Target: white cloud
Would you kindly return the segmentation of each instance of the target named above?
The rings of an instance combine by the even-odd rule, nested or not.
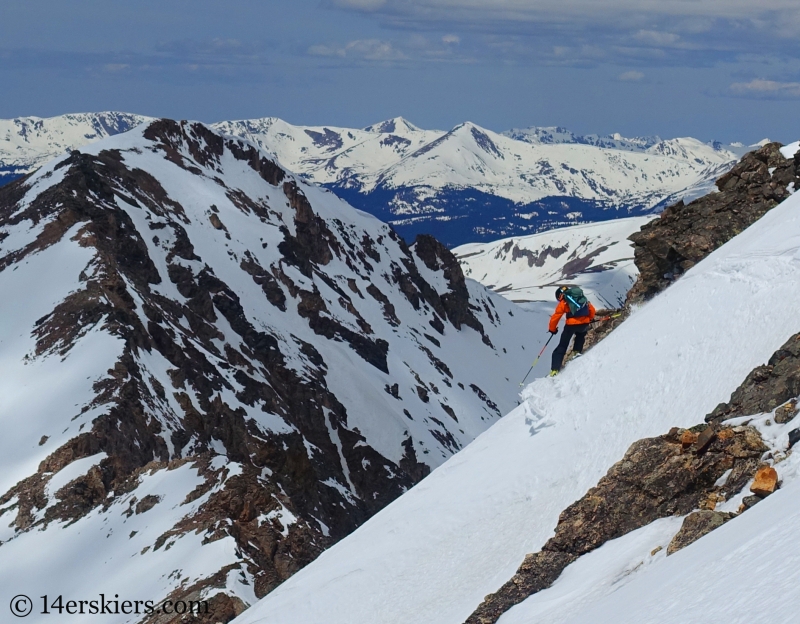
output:
[[[308,54],[315,56],[338,56],[343,57],[345,56],[345,52],[344,48],[339,48],[331,46],[321,45],[313,45],[307,49]]]
[[[110,63],[103,65],[103,71],[110,73],[115,73],[123,71],[129,68],[130,66],[129,64],[121,63]]]
[[[535,37],[559,36],[563,39],[571,38],[577,34],[594,39],[614,34],[646,46],[663,47],[680,46],[686,48],[730,49],[740,46],[742,50],[750,48],[749,40],[770,41],[791,36],[795,38],[800,22],[800,2],[795,0],[643,0],[324,0],[339,8],[369,12],[385,23],[397,27],[416,29],[442,28],[445,32],[455,26],[477,32],[499,34],[505,32]]]
[[[634,36],[635,40],[647,45],[660,46],[670,46],[679,40],[680,36],[676,34],[667,32],[661,32],[650,30],[639,30]]]
[[[762,79],[755,79],[746,83],[734,83],[729,87],[733,93],[740,95],[745,95],[767,97],[777,97],[800,98],[800,82],[784,82]]]
[[[622,73],[618,76],[616,80],[627,82],[635,82],[643,80],[645,76],[643,72],[633,70]]]
[[[345,58],[372,61],[393,61],[406,59],[406,55],[392,46],[390,42],[383,41],[376,39],[352,40],[344,46],[313,45],[308,50],[309,55]]]
[[[641,15],[663,15],[693,17],[727,17],[735,19],[754,17],[769,12],[785,11],[797,13],[799,8],[796,0],[761,0],[757,3],[747,0],[606,0],[601,2],[597,0],[332,0],[334,5],[345,8],[368,10],[384,9],[396,13],[425,13],[429,15],[464,10],[476,16],[490,14],[501,17],[528,16],[550,17],[555,22],[566,16],[591,15],[618,15],[626,13]]]
[[[387,0],[333,0],[333,5],[343,8],[347,8],[359,10],[371,11],[379,9],[387,4]]]
[[[730,63],[742,66],[741,56],[757,50],[766,58],[783,59],[800,58],[800,45],[796,36],[800,29],[800,0],[605,0],[322,0],[326,5],[367,14],[391,31],[430,36],[431,50],[426,56],[455,60],[469,57],[485,62],[491,59],[514,63],[518,62],[590,67],[602,64],[649,67],[699,67]],[[406,45],[401,48],[414,58],[422,56],[413,46]]]

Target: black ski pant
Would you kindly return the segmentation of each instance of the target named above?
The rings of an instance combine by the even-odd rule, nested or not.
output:
[[[559,343],[553,352],[551,368],[553,370],[560,371],[562,366],[563,360],[569,347],[570,342],[574,335],[575,339],[573,347],[573,351],[580,353],[582,352],[586,335],[589,328],[589,323],[574,325],[565,325]]]

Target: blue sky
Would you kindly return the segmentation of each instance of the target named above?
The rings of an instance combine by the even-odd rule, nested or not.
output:
[[[68,112],[114,110],[208,121],[275,115],[296,124],[362,126],[399,115],[423,127],[447,129],[467,119],[494,130],[533,125],[561,125],[582,133],[654,134],[752,142],[767,137],[786,142],[800,138],[800,2],[796,0],[554,0],[194,0],[4,0],[0,5],[0,117],[50,116]]]

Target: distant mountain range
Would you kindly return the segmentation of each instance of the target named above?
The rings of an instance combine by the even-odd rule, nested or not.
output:
[[[577,135],[562,127],[515,129],[499,134],[467,122],[446,131],[420,129],[401,117],[360,129],[319,126],[296,126],[276,118],[211,123],[216,131],[249,139],[275,156],[282,165],[309,183],[325,186],[349,203],[389,223],[408,240],[420,233],[430,233],[450,246],[538,232],[556,227],[652,213],[681,198],[693,198],[713,190],[713,181],[729,169],[749,148],[741,144],[706,143],[692,138],[677,138]],[[85,113],[44,119],[31,117],[0,121],[0,183],[19,177],[65,151],[132,128],[151,118],[125,113]]]

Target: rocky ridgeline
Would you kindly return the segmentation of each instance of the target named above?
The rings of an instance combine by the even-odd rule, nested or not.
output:
[[[590,348],[623,322],[630,313],[631,306],[648,300],[666,288],[693,266],[740,233],[789,196],[796,189],[800,189],[800,152],[792,159],[786,159],[780,152],[781,144],[773,142],[745,155],[730,171],[716,181],[719,192],[711,193],[686,204],[681,201],[664,209],[659,218],[646,223],[639,231],[628,238],[634,243],[634,258],[639,274],[627,296],[625,305],[621,310],[600,311],[599,315],[615,313],[620,315],[593,327],[587,336],[586,349]]]
[[[569,564],[605,543],[667,516],[685,516],[682,526],[667,548],[668,555],[683,548],[742,513],[776,490],[779,485],[777,471],[764,459],[771,460],[770,450],[756,429],[748,425],[729,426],[724,421],[729,418],[775,412],[774,420],[781,424],[789,423],[798,413],[797,399],[800,394],[800,334],[796,334],[771,357],[768,364],[754,369],[726,403],[721,404],[706,417],[707,423],[687,429],[674,429],[662,436],[640,440],[633,444],[622,459],[583,497],[561,513],[554,535],[539,552],[527,555],[515,575],[496,592],[487,596],[465,624],[493,624],[505,612],[531,595],[550,587]],[[740,493],[749,483],[752,495],[744,497],[737,513],[717,511],[714,507]],[[800,440],[800,427],[790,431],[787,452]]]

